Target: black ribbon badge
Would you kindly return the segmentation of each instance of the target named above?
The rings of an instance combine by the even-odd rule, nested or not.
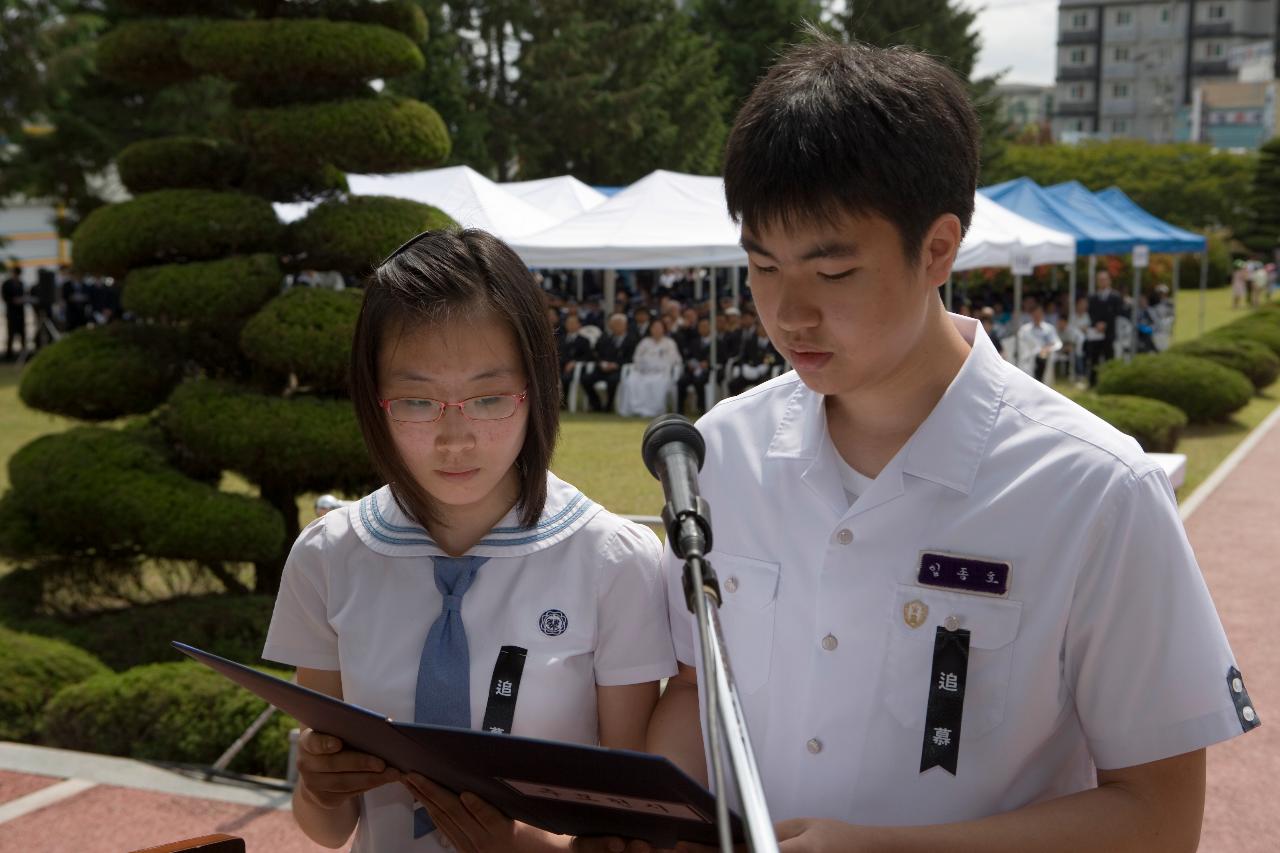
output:
[[[939,765],[954,776],[957,768],[970,642],[970,632],[964,629],[951,631],[939,625],[936,630],[934,652],[920,768],[921,773]]]
[[[483,723],[483,731],[510,734],[513,723],[520,683],[527,653],[526,649],[515,646],[503,646],[499,652],[492,676]]]

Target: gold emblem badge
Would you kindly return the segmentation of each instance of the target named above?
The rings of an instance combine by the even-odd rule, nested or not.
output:
[[[912,629],[918,628],[925,623],[928,617],[929,609],[927,605],[922,601],[917,599],[911,601],[904,605],[903,612],[904,621]]]

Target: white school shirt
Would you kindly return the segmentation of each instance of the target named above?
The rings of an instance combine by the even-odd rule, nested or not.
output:
[[[972,349],[961,370],[928,418],[851,506],[845,494],[820,397],[791,372],[719,404],[698,423],[707,447],[699,488],[711,507],[714,547],[709,556],[724,591],[723,632],[773,819],[808,816],[879,825],[929,824],[980,818],[1092,787],[1096,768],[1122,768],[1182,754],[1240,734],[1257,715],[1232,693],[1233,656],[1177,514],[1173,492],[1161,468],[1147,460],[1136,442],[1002,360],[975,320],[951,316]],[[972,632],[956,776],[939,767],[920,773],[936,628],[949,623]],[[1011,563],[1008,593],[1002,598],[920,584],[922,555],[930,551]],[[700,665],[695,625],[678,591],[682,564],[665,553],[676,656],[688,665]],[[916,601],[927,606],[927,618],[913,629],[905,614]]]
[[[463,598],[462,613],[469,647],[472,729],[482,726],[494,666],[501,646],[514,645],[527,650],[512,729],[512,734],[587,744],[598,743],[596,687],[656,681],[675,673],[658,539],[650,530],[608,512],[548,472],[548,497],[540,521],[534,528],[521,528],[514,509],[468,554],[488,557]],[[424,641],[442,606],[431,557],[443,554],[424,529],[405,515],[385,486],[355,504],[328,513],[303,529],[287,561],[262,657],[294,666],[340,671],[344,700],[399,720],[413,721],[416,681]],[[391,783],[363,795],[354,851],[441,851],[438,832],[413,840],[412,800],[403,785]]]

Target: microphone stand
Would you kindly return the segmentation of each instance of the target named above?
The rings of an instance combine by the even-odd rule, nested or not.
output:
[[[703,727],[708,741],[716,800],[716,815],[721,853],[733,853],[733,845],[725,783],[725,750],[743,809],[743,821],[749,848],[753,853],[777,853],[778,846],[735,683],[726,656],[718,611],[721,601],[719,584],[711,564],[703,554],[711,548],[710,506],[698,495],[695,510],[676,513],[671,502],[664,506],[662,516],[670,542],[677,556],[684,559],[683,585],[687,607],[696,617],[701,645],[702,670],[706,699]]]

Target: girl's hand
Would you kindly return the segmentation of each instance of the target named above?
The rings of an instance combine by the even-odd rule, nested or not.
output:
[[[304,729],[299,740],[299,756],[297,762],[302,796],[322,808],[332,810],[359,794],[388,783],[401,780],[400,773],[375,756],[343,748],[342,742],[336,737]]]
[[[409,773],[401,780],[414,798],[426,808],[435,826],[460,853],[486,853],[521,849],[521,837],[529,838],[515,822],[474,794],[464,793],[459,797],[417,773]]]

